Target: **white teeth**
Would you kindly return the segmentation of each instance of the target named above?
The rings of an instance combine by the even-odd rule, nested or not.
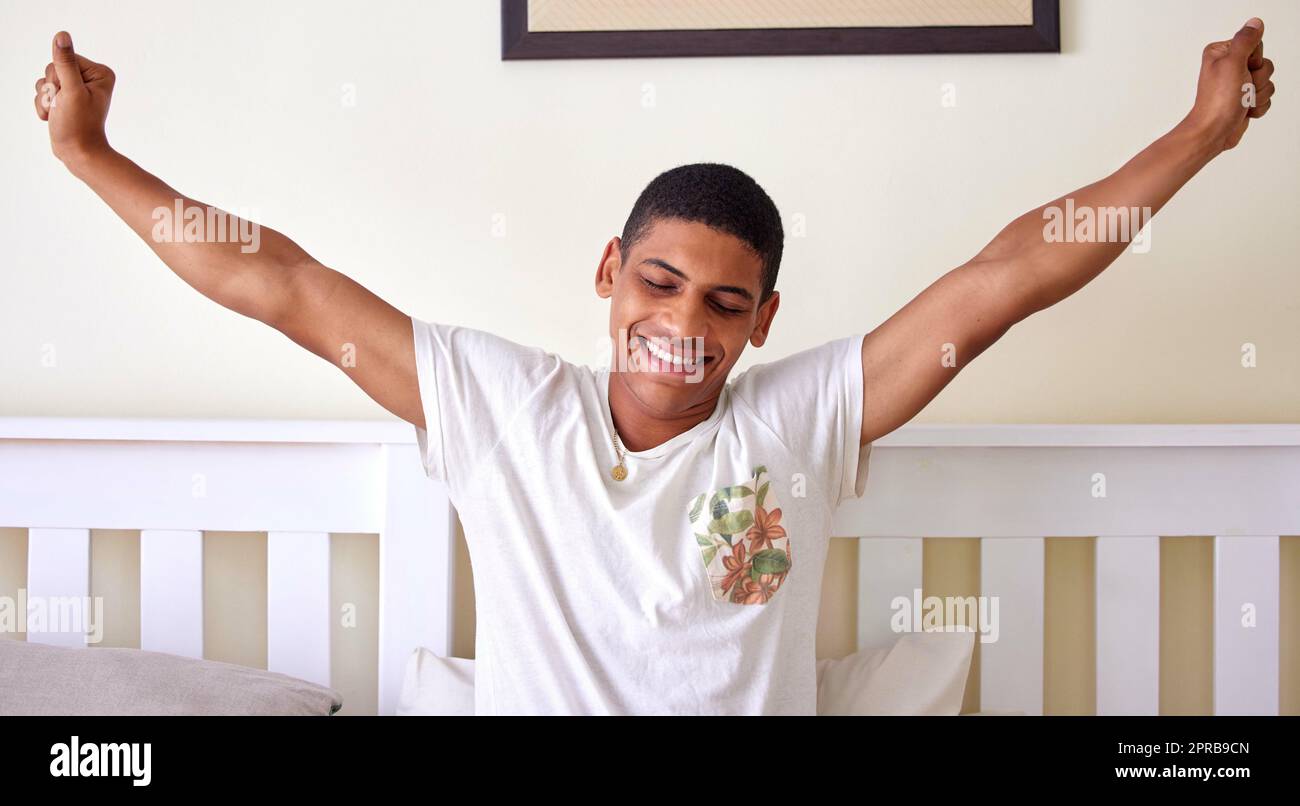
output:
[[[702,362],[698,359],[693,361],[684,361],[681,356],[676,356],[669,352],[659,347],[644,337],[638,337],[641,343],[648,351],[652,355],[661,361],[671,363],[675,366],[690,369],[694,369]]]

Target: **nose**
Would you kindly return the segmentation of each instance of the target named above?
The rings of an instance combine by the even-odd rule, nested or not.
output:
[[[669,335],[676,337],[686,344],[688,340],[699,338],[701,342],[690,341],[692,347],[705,344],[709,336],[709,317],[705,301],[684,294],[678,296],[669,307],[669,312],[663,324],[669,329]]]

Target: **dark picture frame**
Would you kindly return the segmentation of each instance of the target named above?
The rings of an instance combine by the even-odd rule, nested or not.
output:
[[[794,28],[529,32],[527,0],[501,0],[502,60],[730,56],[789,55],[1060,52],[1059,0],[1032,0],[1033,25],[888,27]]]

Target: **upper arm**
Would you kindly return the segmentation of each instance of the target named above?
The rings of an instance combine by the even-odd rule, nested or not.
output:
[[[862,340],[862,365],[864,390],[861,445],[871,443],[912,419],[966,366],[1031,311],[1013,279],[1017,275],[1006,262],[971,262],[944,274]]]
[[[293,268],[284,311],[278,314],[270,324],[296,343],[338,367],[381,406],[406,421],[421,428],[425,426],[419,391],[414,352],[411,318],[345,275],[312,260]]]

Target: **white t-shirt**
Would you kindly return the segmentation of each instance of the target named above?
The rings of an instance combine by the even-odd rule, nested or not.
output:
[[[473,569],[477,611],[475,694],[476,714],[816,714],[816,636],[822,578],[835,506],[864,490],[871,445],[859,450],[862,409],[861,333],[747,369],[729,380],[711,417],[655,448],[626,454],[627,479],[615,482],[609,471],[617,463],[608,399],[609,369],[574,365],[547,351],[520,345],[483,331],[413,319],[415,354],[426,429],[416,429],[426,474],[446,484],[465,531]]]

